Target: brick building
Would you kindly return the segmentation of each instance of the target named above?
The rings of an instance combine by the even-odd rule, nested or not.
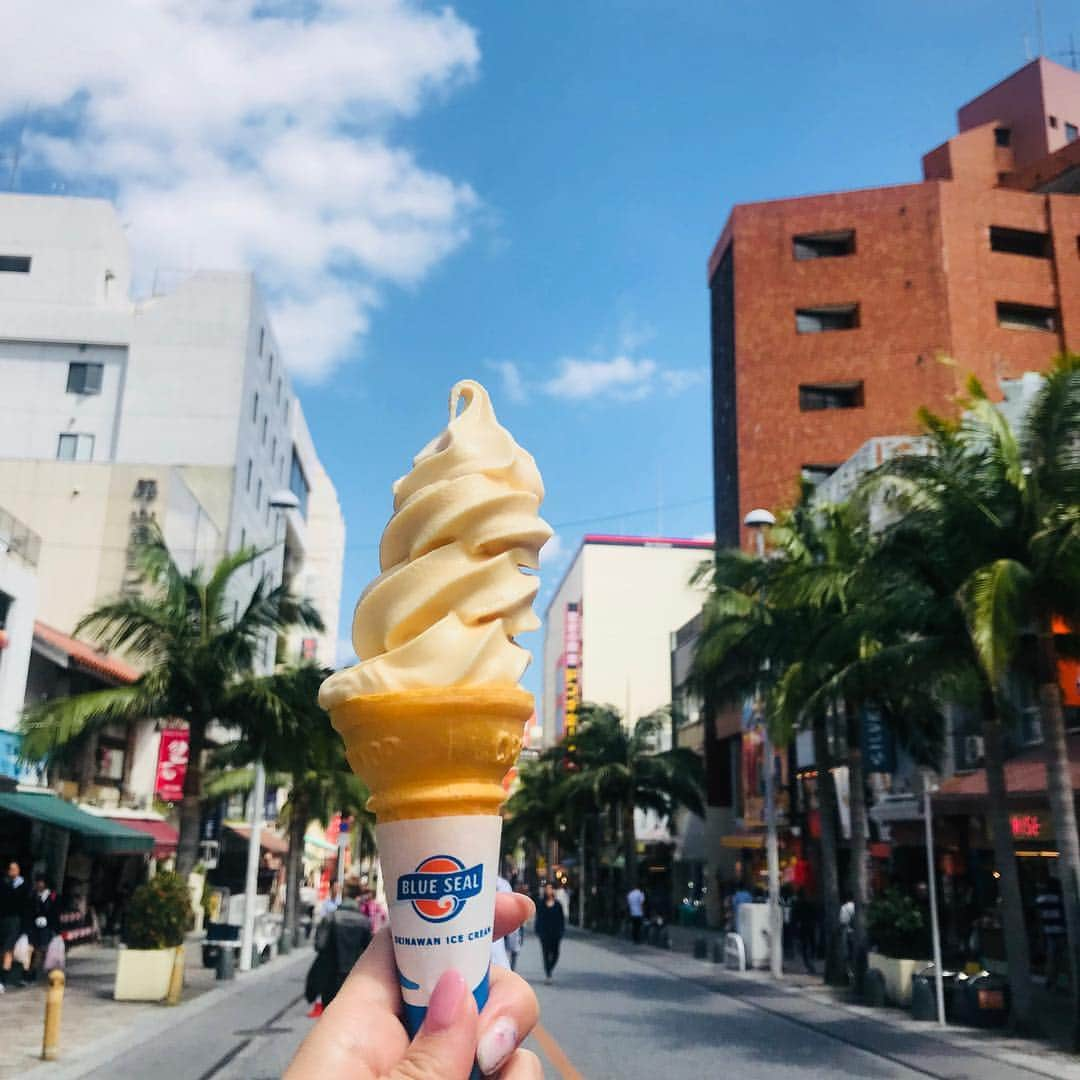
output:
[[[792,503],[800,474],[812,481],[825,477],[872,436],[913,432],[920,405],[945,411],[971,371],[996,395],[999,379],[1045,368],[1055,352],[1080,348],[1080,74],[1039,57],[958,111],[959,134],[924,157],[921,183],[735,206],[710,257],[716,542],[738,544],[742,517],[755,505],[774,509]]]

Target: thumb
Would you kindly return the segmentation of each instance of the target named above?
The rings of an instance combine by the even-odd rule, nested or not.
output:
[[[439,980],[431,996],[423,1024],[405,1056],[389,1075],[388,1080],[429,1080],[434,1077],[450,1080],[467,1080],[472,1070],[476,1052],[478,1017],[474,1000],[462,975],[455,971],[447,971]]]

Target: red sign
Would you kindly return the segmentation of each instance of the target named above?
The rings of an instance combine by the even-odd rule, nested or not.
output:
[[[155,786],[155,794],[164,801],[177,802],[182,798],[189,753],[189,738],[187,729],[166,729],[161,732]]]
[[[1041,820],[1036,814],[1015,814],[1010,817],[1011,832],[1014,838],[1030,840],[1039,839],[1041,835]]]
[[[580,703],[579,670],[581,662],[581,640],[582,630],[580,604],[570,603],[566,606],[564,626],[564,653],[563,657],[564,699],[564,730],[567,735],[572,735],[576,732],[578,708]]]

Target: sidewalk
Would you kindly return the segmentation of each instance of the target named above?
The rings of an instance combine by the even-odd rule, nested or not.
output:
[[[759,1007],[902,1062],[904,1040],[916,1036],[933,1039],[974,1057],[999,1062],[1056,1080],[1080,1080],[1080,1059],[1044,1041],[1019,1038],[992,1030],[953,1025],[944,1028],[911,1019],[909,1012],[896,1008],[874,1008],[853,1003],[847,990],[825,986],[820,976],[808,975],[797,960],[779,983],[766,971],[733,972],[709,960],[693,959],[694,940],[706,937],[711,957],[713,941],[722,940],[721,932],[694,928],[671,927],[671,950],[660,949],[605,935],[571,930],[593,942],[633,956],[653,967],[696,982],[711,991],[734,995]],[[881,1038],[867,1038],[865,1022],[858,1031],[850,1021],[872,1021]],[[1068,1021],[1068,999],[1054,1000],[1053,1012]],[[1041,991],[1039,999],[1052,997]]]
[[[0,1030],[4,1030],[4,1050],[0,1058],[0,1080],[10,1080],[30,1074],[43,1080],[78,1075],[99,1063],[106,1048],[113,1043],[131,1045],[160,1029],[177,1023],[184,1015],[208,1007],[235,988],[264,973],[279,970],[304,956],[310,961],[309,950],[302,948],[286,957],[280,957],[248,974],[238,974],[234,982],[217,982],[215,970],[202,967],[201,938],[190,938],[185,944],[185,981],[180,1005],[170,1007],[157,1002],[116,1002],[112,997],[118,950],[100,945],[82,945],[68,953],[66,986],[62,1010],[59,1056],[56,1062],[47,1063],[40,1060],[43,1031],[46,981],[42,979],[32,986],[0,995]]]

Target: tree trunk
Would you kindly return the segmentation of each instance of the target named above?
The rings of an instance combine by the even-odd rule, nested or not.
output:
[[[304,837],[309,816],[308,800],[303,792],[297,790],[294,785],[289,828],[287,868],[285,925],[286,939],[294,946],[299,944],[299,894],[303,863]]]
[[[992,702],[984,702],[983,728],[984,746],[984,764],[987,780],[988,819],[997,870],[1011,999],[1011,1022],[1017,1033],[1033,1034],[1035,1027],[1032,997],[1029,948],[1017,862],[1015,854],[1007,801],[1002,727]]]
[[[816,767],[821,839],[821,897],[822,901],[825,956],[825,982],[831,985],[842,985],[845,981],[842,939],[838,931],[839,925],[840,897],[838,869],[838,820],[835,782],[831,770],[832,761],[828,743],[827,722],[824,716],[814,718],[812,727]]]
[[[207,721],[203,718],[188,717],[189,746],[188,759],[181,803],[178,844],[176,862],[176,872],[185,880],[198,861],[201,818],[202,782],[202,757],[205,746]]]
[[[622,835],[625,865],[623,878],[624,896],[636,887],[638,878],[637,851],[634,815],[634,802],[629,797],[622,805]]]
[[[1047,754],[1047,786],[1058,851],[1058,872],[1061,884],[1070,960],[1070,990],[1072,1001],[1072,1049],[1080,1051],[1080,847],[1060,685],[1058,679],[1057,653],[1054,641],[1052,615],[1041,618],[1038,645],[1039,698],[1043,739]]]
[[[867,814],[859,710],[851,703],[845,703],[848,751],[851,833],[850,889],[855,905],[853,928],[854,993],[860,998],[863,993],[868,951],[866,910],[869,899],[868,838]]]
[[[97,773],[97,756],[99,741],[99,734],[96,728],[85,732],[79,748],[77,772],[77,794],[80,798],[87,794],[95,782]]]

